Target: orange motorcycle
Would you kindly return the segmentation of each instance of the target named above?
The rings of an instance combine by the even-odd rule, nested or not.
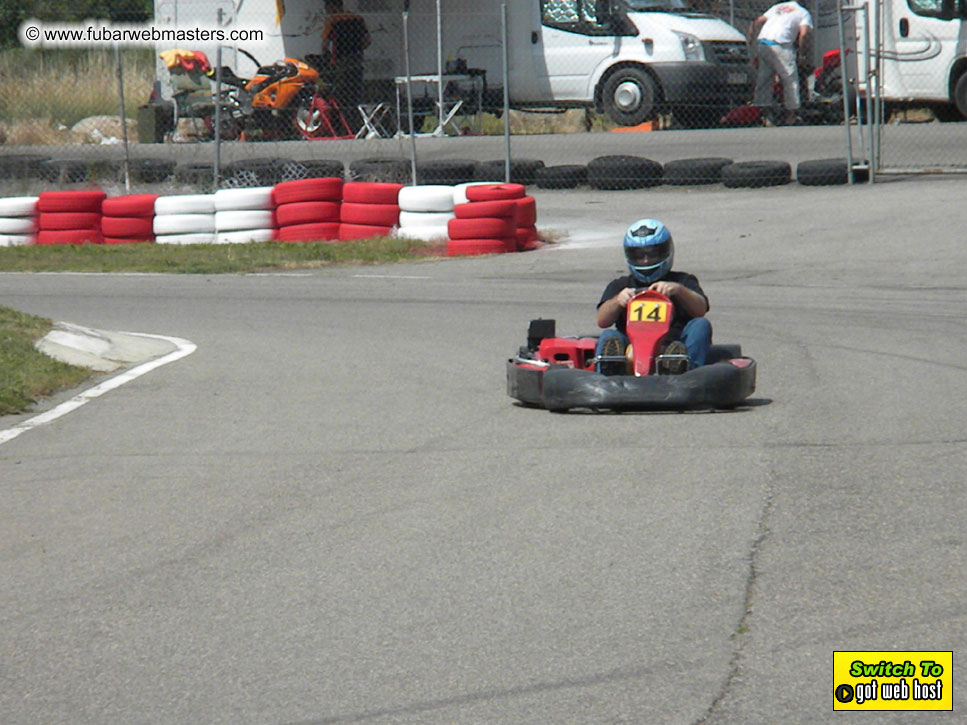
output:
[[[248,52],[239,50],[256,64],[257,70],[251,79],[240,78],[228,67],[221,68],[222,82],[233,88],[234,113],[238,140],[279,140],[301,136],[307,139],[337,139],[354,137],[341,111],[329,92],[328,84],[321,81],[319,70],[305,61],[293,58],[286,58],[270,65],[262,65]]]

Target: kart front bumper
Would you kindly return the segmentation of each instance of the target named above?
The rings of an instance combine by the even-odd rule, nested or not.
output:
[[[755,361],[750,358],[737,358],[710,364],[693,369],[681,375],[647,376],[638,377],[626,375],[610,376],[562,365],[540,366],[518,358],[507,361],[507,391],[510,396],[524,403],[558,411],[574,408],[592,408],[637,410],[660,409],[727,408],[738,405],[755,391],[756,373]]]

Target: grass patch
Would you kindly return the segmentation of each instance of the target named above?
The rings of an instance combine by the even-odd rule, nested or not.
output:
[[[116,245],[38,245],[0,248],[0,271],[33,272],[123,272],[209,274],[240,273],[285,269],[311,268],[339,264],[384,264],[445,256],[445,247],[411,239],[386,237],[346,242],[281,243],[172,245],[144,244]]]
[[[61,389],[78,385],[93,374],[91,370],[57,361],[36,349],[33,344],[45,335],[52,327],[52,322],[47,319],[19,312],[9,308],[0,306],[0,416],[27,411],[40,398]]]

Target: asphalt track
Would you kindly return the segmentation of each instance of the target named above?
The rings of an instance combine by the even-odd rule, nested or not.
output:
[[[867,187],[537,192],[542,228],[556,230],[560,245],[530,254],[256,276],[1,275],[0,304],[98,328],[178,336],[198,349],[0,447],[0,721],[7,723],[479,723],[588,723],[963,722],[967,641],[967,512],[964,493],[967,344],[963,179],[897,180]],[[678,268],[698,274],[709,296],[717,341],[738,342],[759,364],[758,390],[748,406],[728,413],[554,414],[518,406],[504,393],[504,361],[522,342],[530,317],[555,317],[563,334],[592,331],[594,305],[606,281],[623,269],[617,240],[628,221],[645,214],[663,219],[676,234]],[[953,650],[953,713],[834,713],[832,661],[834,650]]]

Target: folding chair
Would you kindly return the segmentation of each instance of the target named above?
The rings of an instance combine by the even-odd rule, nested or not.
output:
[[[384,102],[368,103],[358,105],[357,108],[362,118],[362,125],[356,133],[355,138],[364,138],[368,139],[388,137],[388,133],[382,123],[383,119],[389,110],[389,106]]]

